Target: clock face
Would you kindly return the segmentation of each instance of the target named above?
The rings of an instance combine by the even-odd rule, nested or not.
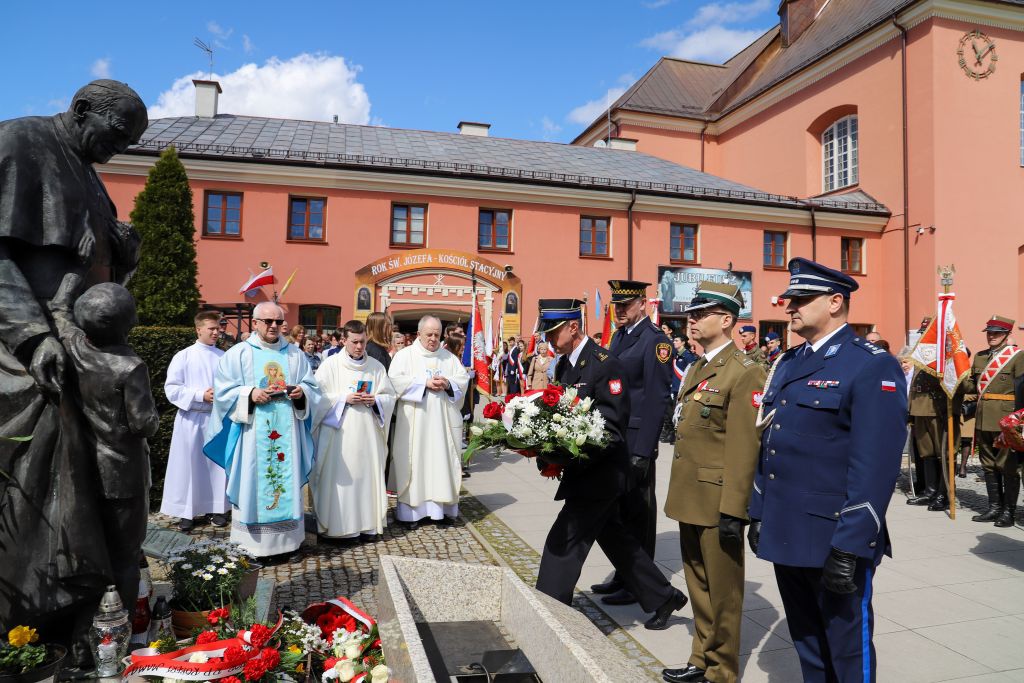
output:
[[[978,30],[974,30],[965,34],[960,40],[957,52],[959,64],[967,76],[977,80],[985,78],[994,72],[998,58],[996,52],[996,47],[993,40]]]

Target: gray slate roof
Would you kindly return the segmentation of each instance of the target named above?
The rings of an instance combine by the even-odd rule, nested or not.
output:
[[[645,192],[691,196],[704,199],[753,202],[773,205],[800,206],[798,199],[768,193],[639,152],[585,147],[565,144],[347,124],[228,115],[222,114],[213,118],[183,117],[152,120],[139,143],[128,149],[128,154],[156,154],[173,144],[181,156],[295,164],[323,165],[504,180],[509,181],[577,186],[595,189],[634,189]],[[878,204],[869,207],[848,206],[848,210],[878,212],[886,209]]]

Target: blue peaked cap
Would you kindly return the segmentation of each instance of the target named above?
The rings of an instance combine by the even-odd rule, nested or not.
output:
[[[840,294],[845,298],[849,299],[852,292],[859,288],[859,284],[850,276],[817,263],[801,257],[790,259],[788,266],[791,275],[789,285],[786,291],[779,298],[793,298],[815,296],[826,294]]]

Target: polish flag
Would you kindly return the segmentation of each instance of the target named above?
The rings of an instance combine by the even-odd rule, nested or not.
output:
[[[490,396],[490,370],[486,353],[486,344],[485,337],[481,322],[479,308],[474,300],[472,315],[471,330],[472,366],[475,372],[477,390],[484,396]]]
[[[243,294],[263,286],[276,283],[271,267],[252,277],[240,288],[239,293]]]

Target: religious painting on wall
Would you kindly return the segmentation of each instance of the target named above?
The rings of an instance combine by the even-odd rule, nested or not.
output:
[[[748,271],[735,271],[694,267],[658,266],[658,282],[660,302],[660,313],[667,315],[680,315],[693,298],[700,282],[705,281],[738,285],[743,296],[744,304],[738,317],[742,319],[752,319],[752,273]]]

